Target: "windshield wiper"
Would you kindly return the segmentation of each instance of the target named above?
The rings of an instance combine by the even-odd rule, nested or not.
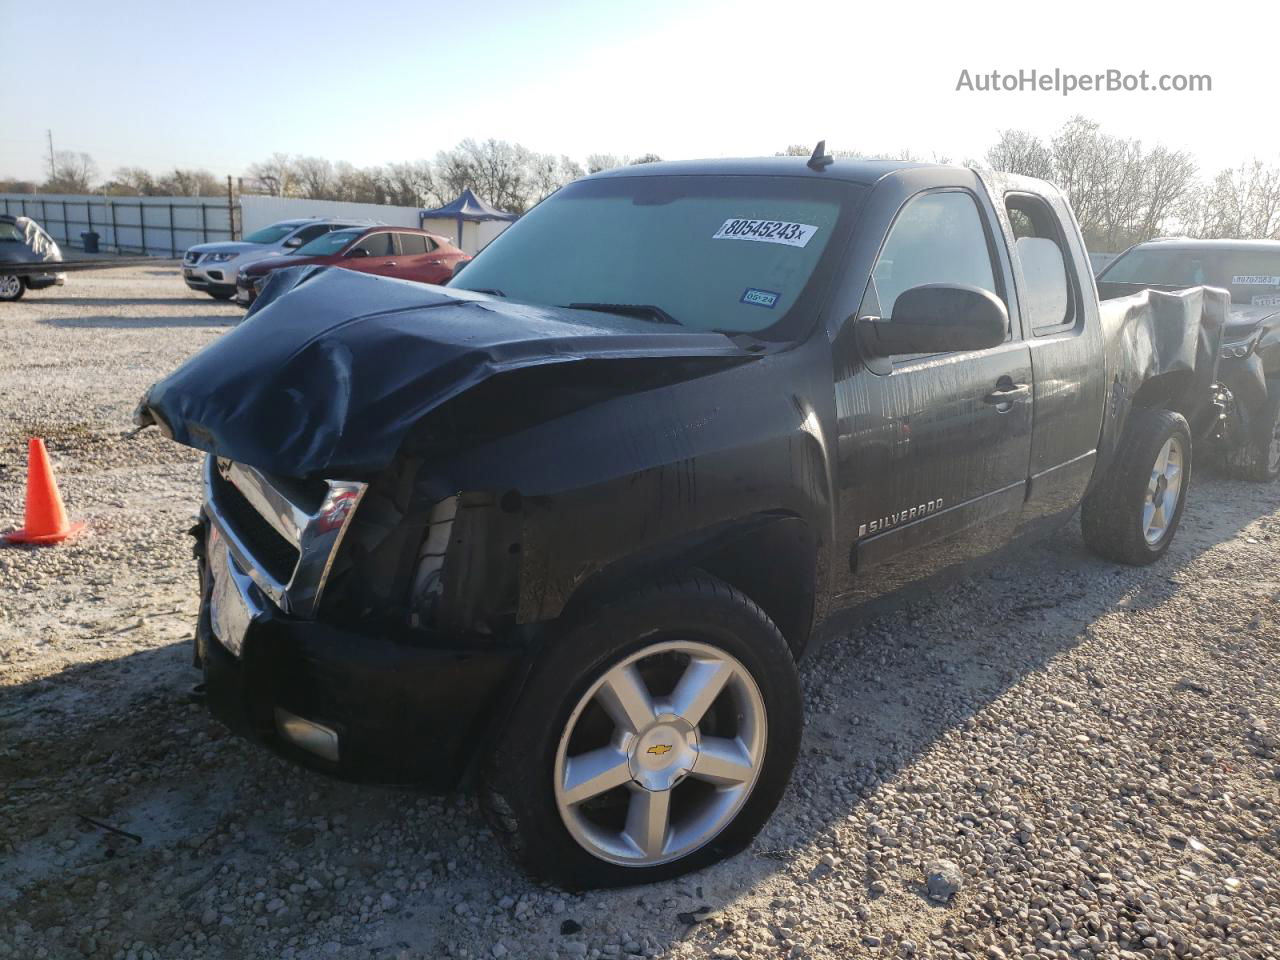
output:
[[[473,292],[505,298],[506,296],[502,290],[495,288],[475,288],[470,291]],[[464,290],[469,288],[460,288]]]
[[[567,305],[568,308],[632,316],[665,324],[681,325],[679,321],[661,307],[649,304],[637,304],[594,302],[572,302]]]

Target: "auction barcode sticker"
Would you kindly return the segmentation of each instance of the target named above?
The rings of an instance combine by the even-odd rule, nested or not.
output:
[[[1280,295],[1256,295],[1251,298],[1251,304],[1255,306],[1280,306]]]
[[[772,220],[732,218],[725,221],[711,239],[730,239],[781,244],[797,247],[805,247],[819,227],[812,225]]]
[[[1231,282],[1232,285],[1272,286],[1280,286],[1280,276],[1246,275],[1237,275],[1232,277]]]

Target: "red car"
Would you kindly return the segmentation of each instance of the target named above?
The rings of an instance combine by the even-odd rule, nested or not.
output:
[[[246,306],[252,303],[272,271],[285,267],[304,265],[330,265],[363,272],[426,283],[443,284],[451,278],[457,264],[469,260],[470,256],[443,237],[412,228],[378,226],[340,229],[323,234],[291,254],[257,261],[241,269],[237,276],[236,301]]]

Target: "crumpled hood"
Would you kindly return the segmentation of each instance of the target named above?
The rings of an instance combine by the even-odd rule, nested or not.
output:
[[[135,418],[140,427],[155,423],[178,442],[288,477],[359,478],[390,465],[408,433],[425,415],[454,396],[496,374],[541,364],[571,364],[579,360],[717,358],[736,363],[753,357],[725,334],[686,331],[622,316],[512,303],[478,294],[323,267],[294,267],[275,272],[257,307],[240,326],[216,340],[146,392]]]

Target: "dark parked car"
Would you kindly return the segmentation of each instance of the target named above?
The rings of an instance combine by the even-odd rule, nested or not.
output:
[[[20,264],[59,263],[62,259],[60,249],[50,236],[33,219],[23,216],[0,215],[0,264]],[[37,290],[65,283],[65,273],[53,271],[47,273],[13,274],[0,273],[0,301],[15,301],[21,298],[27,289]]]
[[[331,265],[368,273],[426,283],[443,284],[450,279],[457,264],[471,260],[470,256],[443,237],[415,229],[380,226],[336,230],[315,239],[292,254],[258,261],[238,272],[236,301],[246,306],[252,303],[272,272],[285,267],[309,265]]]
[[[1143,565],[1164,555],[1180,522],[1193,460],[1193,425],[1216,419],[1212,390],[1226,300],[1220,290],[1151,291],[1099,305],[1083,241],[1061,193],[1042,181],[942,166],[836,160],[815,157],[649,164],[599,174],[564,187],[500,235],[444,289],[387,283],[343,269],[296,269],[270,283],[250,321],[217,340],[147,392],[136,420],[207,454],[197,548],[203,593],[196,645],[212,710],[232,727],[296,758],[345,776],[452,788],[473,770],[496,828],[530,869],[573,887],[639,883],[677,875],[739,851],[765,823],[785,790],[802,736],[799,660],[816,650],[838,611],[949,572],[1064,523],[1082,504],[1085,541],[1106,558]]]
[[[1222,346],[1218,377],[1233,393],[1233,409],[1218,452],[1231,473],[1243,479],[1273,481],[1280,477],[1280,241],[1164,239],[1138,244],[1113,261],[1097,277],[1101,297],[1120,296],[1141,288],[1174,289],[1204,284],[1229,290],[1232,304]]]

